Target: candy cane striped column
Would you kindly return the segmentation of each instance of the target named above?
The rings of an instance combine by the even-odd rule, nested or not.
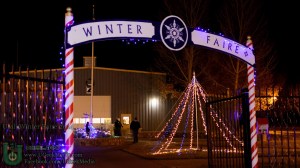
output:
[[[255,82],[254,67],[248,64],[247,65],[248,84],[249,98],[249,104],[250,122],[251,141],[251,156],[252,168],[258,168],[258,156],[257,139],[256,120],[255,101]],[[253,50],[253,46],[252,41],[250,36],[248,36],[247,39],[246,46]]]
[[[68,168],[72,168],[73,166],[73,156],[74,144],[73,123],[73,116],[74,116],[73,112],[74,92],[74,60],[73,62],[74,56],[74,52],[73,48],[69,48],[65,50],[65,88],[66,86],[65,98],[66,102],[65,103],[65,146],[66,144],[65,167]],[[73,15],[71,11],[71,8],[66,8],[67,11],[65,15],[65,27],[66,29],[73,24],[74,23],[73,19]],[[66,45],[67,41],[65,38],[65,43]]]

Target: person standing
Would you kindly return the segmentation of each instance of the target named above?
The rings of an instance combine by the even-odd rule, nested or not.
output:
[[[117,136],[121,136],[121,128],[123,127],[122,123],[121,123],[119,118],[117,118],[114,124],[114,135]]]
[[[86,134],[87,134],[87,138],[91,137],[90,136],[90,132],[89,123],[88,121],[85,126]]]
[[[137,117],[135,117],[133,121],[132,121],[130,125],[130,129],[132,130],[133,138],[133,143],[137,143],[138,141],[138,132],[140,128],[140,123],[137,119]]]

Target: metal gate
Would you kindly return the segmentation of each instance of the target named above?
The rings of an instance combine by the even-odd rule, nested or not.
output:
[[[244,167],[245,164],[244,157],[243,122],[241,122],[242,118],[242,96],[238,96],[227,98],[227,96],[215,95],[209,97],[209,99],[206,105],[206,112],[208,135],[208,139],[207,143],[208,149],[208,157],[209,167]]]
[[[300,105],[300,92],[299,87],[285,89],[272,87],[274,88],[260,89],[256,89],[256,108],[258,143],[258,163],[259,167],[278,168],[293,167],[295,168],[300,166],[300,113],[299,109]],[[224,96],[216,95],[210,96],[206,108],[208,135],[208,157],[209,167],[251,167],[251,152],[249,124],[248,92],[242,92],[236,96]]]
[[[50,160],[57,159],[50,154],[56,152],[59,150],[63,150],[64,138],[64,95],[64,78],[62,72],[39,70],[41,71],[21,71],[6,73],[4,64],[0,92],[1,93],[0,102],[0,116],[1,132],[0,139],[1,167],[6,167],[15,166],[19,167],[34,166],[41,167],[49,164]],[[8,159],[8,156],[16,156],[16,158],[22,158],[17,161],[13,159]],[[10,155],[13,151],[14,155]],[[15,155],[20,153],[23,155]]]
[[[293,87],[291,88],[272,88],[262,89],[258,90],[257,94],[260,95],[256,99],[256,109],[258,128],[258,135],[259,163],[260,167],[272,167],[287,168],[285,167],[293,168],[300,167],[300,113],[299,109],[300,105],[300,87]]]

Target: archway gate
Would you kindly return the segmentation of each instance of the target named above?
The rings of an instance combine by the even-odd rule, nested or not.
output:
[[[66,101],[65,107],[66,113],[65,132],[65,141],[67,148],[68,155],[66,155],[66,167],[73,167],[72,163],[74,146],[74,136],[72,128],[73,120],[74,82],[74,47],[86,43],[102,40],[122,39],[133,38],[155,40],[162,41],[167,48],[174,51],[178,51],[184,48],[188,44],[200,45],[227,53],[242,60],[247,64],[248,72],[249,105],[250,129],[249,139],[251,137],[251,158],[250,158],[252,167],[257,167],[258,159],[257,149],[256,120],[256,114],[254,109],[255,105],[255,97],[254,72],[255,58],[252,51],[252,43],[250,37],[247,41],[247,45],[245,46],[229,39],[193,28],[187,28],[184,22],[179,17],[172,15],[165,18],[161,23],[157,23],[144,21],[96,21],[85,23],[75,25],[71,8],[67,8],[65,16],[65,72],[66,76],[65,81],[66,91],[65,95]]]

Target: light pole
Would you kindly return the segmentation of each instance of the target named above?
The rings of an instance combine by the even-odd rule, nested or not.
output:
[[[91,96],[90,103],[91,107],[90,112],[90,123],[94,123],[92,122],[93,116],[93,98],[94,82],[94,42],[92,42],[92,54],[91,58],[92,56],[91,65]],[[94,13],[94,4],[93,7],[93,20],[95,20]]]
[[[197,151],[199,148],[199,144],[198,142],[199,140],[198,133],[199,135],[198,130],[198,117],[197,104],[196,89],[196,85],[195,85],[196,83],[195,72],[193,72],[193,84],[194,98],[195,108],[196,112],[195,110],[196,118],[196,132],[197,146]]]

